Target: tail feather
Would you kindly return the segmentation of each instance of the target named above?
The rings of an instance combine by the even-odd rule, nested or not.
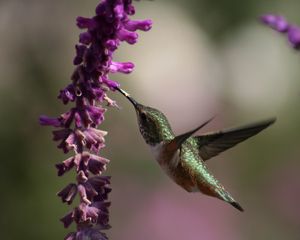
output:
[[[244,211],[244,210],[239,203],[235,201],[233,197],[231,196],[229,192],[228,192],[223,188],[221,189],[220,189],[216,191],[217,195],[216,197],[230,204],[235,208],[242,212]]]
[[[237,209],[242,212],[244,212],[244,210],[239,203],[235,202],[230,202],[231,205]]]

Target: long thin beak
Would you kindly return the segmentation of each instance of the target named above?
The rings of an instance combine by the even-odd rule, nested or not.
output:
[[[137,110],[139,103],[136,102],[127,92],[122,89],[118,88],[120,87],[115,87],[116,91],[117,90],[129,100]]]

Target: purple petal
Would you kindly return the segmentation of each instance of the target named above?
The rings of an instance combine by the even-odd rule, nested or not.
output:
[[[76,170],[78,173],[80,166],[81,168],[82,163],[81,165],[83,157],[83,154],[76,154],[74,158],[74,165],[76,166]]]
[[[107,134],[107,132],[97,129],[93,128],[89,128],[84,131],[85,139],[87,140],[95,143],[96,142],[101,142],[101,143],[105,142],[104,136],[108,135]]]
[[[71,133],[66,139],[65,141],[66,145],[69,150],[74,149],[76,150],[77,148],[77,141],[75,133]]]
[[[92,87],[90,91],[94,97],[94,99],[95,99],[100,102],[102,102],[104,98],[105,94],[104,90],[102,88],[98,88]]]
[[[93,121],[90,116],[87,110],[85,109],[79,109],[76,116],[77,117],[76,122],[76,126],[79,127],[83,126],[85,127],[89,127],[92,122],[93,124]]]
[[[110,39],[105,42],[105,47],[109,49],[110,51],[114,51],[118,48],[119,42],[119,41],[114,39]]]
[[[152,28],[152,24],[153,24],[152,20],[148,19],[146,20],[129,20],[124,23],[125,24],[125,28],[130,31],[142,30],[143,31],[148,31]]]
[[[279,32],[287,32],[289,25],[285,18],[282,16],[270,14],[266,14],[266,15],[261,16],[261,18],[260,18],[263,23],[271,27],[275,30]]]
[[[98,192],[93,188],[92,184],[88,183],[90,182],[88,181],[82,184],[84,187],[86,192],[87,198],[88,199],[92,199],[92,201],[94,197],[98,195]]]
[[[78,187],[78,192],[80,196],[82,202],[86,203],[87,204],[91,204],[91,201],[88,199],[85,187],[83,186],[85,185],[79,184]]]
[[[78,45],[78,43],[75,47],[76,51],[76,55],[73,61],[74,66],[75,65],[78,65],[82,63],[83,59],[83,57],[85,54],[87,50],[87,47],[84,45]]]
[[[71,225],[74,220],[73,214],[74,215],[73,211],[69,213],[59,220],[64,224],[65,229],[66,228],[67,228]]]
[[[108,1],[104,0],[100,2],[97,6],[95,10],[95,12],[97,15],[101,15],[105,14],[105,13],[107,6],[107,2]]]
[[[44,115],[41,115],[39,119],[40,124],[46,126],[61,127],[62,127],[62,123],[61,123],[60,119],[56,118],[52,118]]]
[[[81,29],[94,29],[97,25],[97,24],[94,20],[94,19],[82,17],[80,15],[79,18],[78,16],[76,20],[77,22],[77,26]]]
[[[79,113],[77,111],[74,115],[75,123],[76,127],[79,128],[80,128],[84,125],[81,117]]]
[[[70,205],[73,201],[77,193],[77,185],[72,183],[68,185],[65,188],[56,194],[60,197],[61,197],[62,201],[65,202]]]
[[[134,32],[129,31],[124,28],[123,28],[119,30],[117,34],[118,38],[122,41],[125,41],[130,44],[134,44],[136,43],[138,38],[138,34]]]
[[[105,96],[104,99],[107,103],[107,106],[110,107],[115,107],[119,109],[120,109],[120,108],[115,100],[110,99],[109,97]]]
[[[88,181],[87,173],[86,175],[85,172],[83,170],[79,170],[78,174],[77,175],[77,181],[82,184]]]
[[[103,233],[97,231],[93,231],[89,236],[90,240],[108,240],[107,236]]]
[[[120,63],[122,62],[116,62],[112,61],[109,67],[110,72],[115,73],[115,72],[119,72],[123,73],[128,74],[132,72],[134,67],[134,64],[130,62],[126,62]]]
[[[107,228],[111,227],[108,225],[109,219],[109,213],[108,209],[110,205],[110,202],[105,202],[99,201],[97,202],[93,202],[92,205],[94,209],[97,209],[97,223],[104,227],[106,226]]]
[[[104,114],[106,110],[104,108],[93,106],[86,106],[86,110],[89,117],[95,125],[97,125],[103,122],[104,118]]]
[[[111,188],[109,187],[110,181],[110,177],[97,176],[95,177],[89,178],[88,182],[96,191],[97,192],[97,196],[94,197],[94,201],[103,201],[108,199],[108,193],[112,192],[111,191]]]
[[[74,88],[73,84],[69,84],[65,89],[61,90],[60,89],[60,93],[58,97],[58,98],[62,100],[64,104],[66,104],[70,101],[72,102],[74,101],[76,97]]]
[[[88,220],[94,223],[96,223],[99,215],[100,214],[100,210],[98,208],[94,207],[86,206],[85,210],[87,219],[85,220]]]
[[[105,76],[103,76],[99,78],[99,80],[102,84],[103,83],[112,90],[115,90],[116,87],[120,87],[120,84],[117,82],[109,79]]]
[[[84,228],[86,229],[82,229],[76,233],[76,240],[108,240],[107,236],[103,233],[96,229],[90,228]],[[72,238],[71,240],[73,240]]]
[[[89,161],[88,168],[91,173],[96,174],[94,175],[101,174],[105,169],[106,171],[106,164],[110,163],[109,162],[109,160],[101,157],[99,156],[93,155]]]
[[[123,3],[119,4],[114,8],[115,17],[120,20],[121,19],[124,17],[124,7]]]
[[[73,108],[72,110],[65,113],[61,114],[59,118],[65,128],[69,128],[73,120],[74,114]]]
[[[131,4],[127,4],[129,5],[125,6],[125,10],[128,15],[134,15],[135,13],[135,9],[133,5]]]
[[[74,214],[75,212],[74,216],[75,216],[74,218],[77,223],[87,222],[88,223],[96,223],[98,217],[99,209],[98,209],[95,207],[91,207],[87,205],[88,204],[82,202],[76,209],[75,207]]]
[[[296,26],[292,26],[292,28],[291,26],[288,32],[288,39],[292,46],[297,49],[300,47],[300,28]]]
[[[92,34],[91,36],[90,32],[83,32],[85,33],[81,33],[79,36],[79,42],[83,44],[88,45],[91,43],[92,39]]]
[[[55,165],[58,171],[58,176],[64,175],[63,174],[71,169],[74,165],[74,160],[75,158],[73,157],[71,157],[65,160],[61,163]]]
[[[76,233],[72,232],[73,233],[69,233],[64,239],[65,240],[76,240]]]
[[[53,134],[53,140],[56,141],[63,140],[67,138],[71,132],[71,130],[69,129],[59,129],[61,130],[56,130],[52,132]]]
[[[73,150],[76,152],[81,152],[82,149],[84,144],[84,133],[78,129],[74,132],[71,132],[67,138],[62,142],[61,147],[59,144],[59,148],[62,148],[68,152],[69,150]]]
[[[91,178],[89,178],[89,183],[91,183],[94,188],[97,188],[98,186],[102,187],[106,185],[109,186],[111,178],[112,177],[106,176],[95,176]]]

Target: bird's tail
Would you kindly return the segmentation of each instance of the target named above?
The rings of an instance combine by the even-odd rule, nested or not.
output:
[[[229,202],[231,205],[240,211],[243,212],[244,210],[238,202]]]
[[[224,189],[219,189],[221,190],[217,190],[218,194],[218,198],[230,204],[237,209],[242,212],[244,211],[244,210],[239,203],[235,201],[233,197]]]

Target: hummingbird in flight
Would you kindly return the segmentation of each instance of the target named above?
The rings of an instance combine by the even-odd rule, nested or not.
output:
[[[240,204],[227,192],[220,182],[212,175],[206,166],[205,162],[211,158],[243,141],[257,134],[274,123],[277,120],[274,118],[248,125],[241,127],[218,131],[193,137],[193,134],[209,123],[213,119],[210,119],[194,129],[181,135],[175,136],[165,115],[157,109],[140,104],[135,100],[126,92],[119,88],[115,88],[121,93],[131,102],[135,109],[139,126],[139,130],[145,141],[149,146],[153,153],[156,160],[166,174],[180,186],[189,192],[200,192],[209,196],[215,197],[228,203],[240,211],[244,211]]]

